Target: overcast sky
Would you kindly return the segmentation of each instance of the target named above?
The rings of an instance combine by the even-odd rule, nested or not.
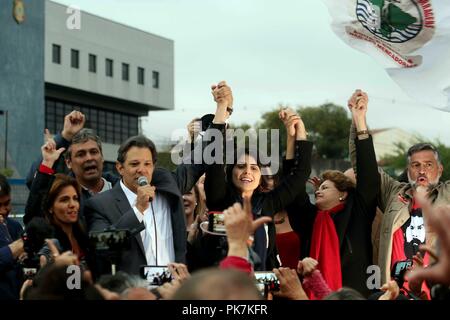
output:
[[[357,87],[368,92],[370,101],[368,119],[370,128],[398,127],[412,133],[417,133],[433,140],[438,138],[450,145],[450,114],[423,106],[410,99],[372,58],[347,46],[331,31],[328,10],[320,0],[131,0],[56,0],[60,3],[79,6],[82,10],[174,40],[175,44],[175,111],[152,111],[143,122],[144,133],[159,143],[169,138],[173,130],[184,127],[192,118],[214,112],[215,106],[210,95],[210,85],[225,79],[233,89],[235,105],[231,122],[238,124],[244,122],[254,124],[265,111],[273,110],[280,103],[293,105],[318,105],[329,101],[345,106],[348,98]]]

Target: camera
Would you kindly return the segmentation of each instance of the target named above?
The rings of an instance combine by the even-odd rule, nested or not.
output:
[[[125,230],[113,229],[115,230],[98,231],[90,232],[89,237],[91,244],[96,251],[100,253],[118,253],[124,250],[129,249],[131,245],[130,232],[129,230]]]
[[[256,272],[254,273],[255,275],[256,285],[261,294],[264,298],[267,298],[269,292],[273,292],[281,290],[280,289],[280,285],[279,281],[276,276],[275,273],[271,272]]]
[[[149,288],[153,288],[158,287],[164,284],[165,283],[172,281],[172,275],[169,270],[167,266],[153,266],[145,265],[140,267],[140,277],[148,281],[149,287]]]
[[[409,259],[408,260],[398,261],[393,265],[391,272],[391,278],[396,281],[400,289],[403,287],[404,279],[405,274],[409,267],[412,267],[413,263],[413,261]]]
[[[33,279],[40,267],[39,258],[37,251],[41,248],[37,248],[30,239],[30,238],[26,232],[22,233],[22,238],[24,245],[24,250],[27,255],[26,259],[21,262],[23,274],[26,280]]]
[[[28,224],[25,230],[22,234],[21,237],[23,241],[24,250],[27,255],[25,259],[21,263],[22,270],[24,275],[26,279],[30,279],[34,278],[40,267],[40,260],[39,262],[40,250],[45,246],[45,239],[53,238],[54,231],[53,227],[46,222],[44,218],[40,217],[34,217]]]
[[[210,211],[209,213],[208,211],[208,231],[216,233],[220,233],[225,234],[226,232],[223,212],[214,211]]]

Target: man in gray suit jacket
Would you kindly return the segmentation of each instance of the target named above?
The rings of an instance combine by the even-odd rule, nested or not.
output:
[[[144,136],[136,136],[130,138],[122,144],[118,151],[116,167],[121,176],[121,181],[110,190],[99,194],[89,199],[85,206],[85,215],[89,231],[102,231],[108,228],[127,229],[133,232],[130,249],[123,251],[117,265],[118,269],[133,274],[139,274],[140,265],[166,265],[170,262],[185,262],[186,248],[186,226],[182,195],[190,190],[204,171],[203,165],[180,165],[174,173],[162,168],[155,168],[157,157],[156,148],[152,141]]]

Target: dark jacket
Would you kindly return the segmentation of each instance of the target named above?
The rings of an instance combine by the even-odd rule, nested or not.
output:
[[[139,274],[139,267],[146,264],[146,260],[143,243],[139,232],[145,228],[144,224],[139,222],[122,189],[119,182],[113,189],[99,194],[88,200],[85,207],[85,214],[89,231],[102,231],[107,228],[114,227],[118,229],[127,229],[134,232],[131,241],[131,248],[123,252],[120,260],[117,266],[118,269],[132,274]],[[186,255],[186,225],[182,195],[191,189],[203,172],[202,166],[190,165],[179,165],[174,173],[162,168],[156,168],[153,174],[151,185],[156,187],[156,191],[165,195],[169,203],[170,208],[175,255],[175,261],[185,263]]]
[[[0,300],[18,300],[21,286],[23,282],[23,275],[21,267],[13,257],[10,249],[8,245],[12,242],[20,238],[23,230],[21,225],[16,221],[6,217],[6,224],[9,235],[4,234],[3,229],[0,230]]]
[[[376,201],[379,179],[378,171],[372,139],[370,136],[368,139],[360,140],[355,140],[357,151],[357,185],[355,190],[349,192],[343,211],[336,213],[333,217],[340,245],[342,278],[343,286],[351,287],[366,296],[370,293],[366,283],[368,276],[367,271],[367,267],[372,264],[371,230],[376,211]],[[308,196],[304,193],[303,197],[305,201],[296,211],[288,211],[291,225],[308,224],[310,229],[308,233],[309,239],[301,238],[308,243],[306,250],[305,255],[309,255],[310,244],[314,218],[317,212],[317,207],[311,203]],[[304,172],[305,178],[309,177],[309,170]],[[306,192],[303,187],[301,192]]]
[[[253,213],[255,218],[262,216],[271,216],[284,209],[296,199],[308,178],[304,176],[305,171],[310,169],[310,159],[312,148],[312,143],[308,141],[295,141],[295,148],[294,165],[290,172],[274,190],[265,193],[257,191],[254,192],[251,200]],[[212,211],[222,211],[237,202],[242,202],[241,196],[230,182],[228,184],[225,172],[225,164],[217,164],[208,165],[206,170],[205,189],[208,209]],[[268,223],[269,246],[266,250],[266,236],[264,226],[255,231],[253,248],[260,258],[262,263],[261,270],[270,270],[278,265],[276,258],[275,228],[273,223]],[[221,130],[224,135],[224,125],[219,125],[215,124],[210,127]]]

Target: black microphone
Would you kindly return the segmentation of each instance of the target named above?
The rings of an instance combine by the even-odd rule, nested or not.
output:
[[[143,176],[140,176],[137,181],[139,186],[144,186],[149,185],[149,183],[147,177]],[[153,199],[153,197],[150,197],[149,199],[150,203]]]

